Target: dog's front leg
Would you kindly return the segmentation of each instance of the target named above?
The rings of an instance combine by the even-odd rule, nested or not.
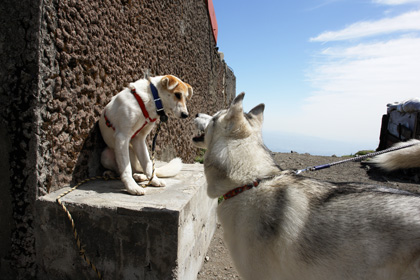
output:
[[[124,184],[128,192],[132,194],[139,195],[144,195],[144,189],[138,185],[135,181],[132,176],[132,170],[130,162],[129,154],[129,150],[130,138],[121,133],[116,133],[115,140],[115,154],[118,167],[120,174],[121,180]]]
[[[145,132],[144,134],[140,133],[133,139],[132,139],[131,143],[138,159],[142,167],[144,173],[147,177],[148,179],[152,178],[151,183],[151,185],[159,187],[163,187],[165,186],[165,182],[164,181],[160,179],[154,174],[152,179],[153,169],[153,164],[150,158],[146,143],[146,138],[147,134]]]

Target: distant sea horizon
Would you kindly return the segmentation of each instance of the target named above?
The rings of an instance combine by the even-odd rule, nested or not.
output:
[[[329,156],[335,155],[336,156],[352,155],[362,150],[376,150],[379,144],[379,140],[370,142],[366,141],[344,141],[332,140],[297,134],[274,131],[263,131],[263,139],[265,144],[272,152],[287,153],[293,152],[302,153],[308,153],[312,155]]]

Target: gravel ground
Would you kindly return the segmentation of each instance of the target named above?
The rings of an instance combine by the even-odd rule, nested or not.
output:
[[[381,172],[365,163],[355,162],[352,162],[313,172],[306,172],[301,175],[332,182],[362,182],[376,185],[380,185],[413,191],[414,192],[419,192],[420,174],[420,170],[412,170],[388,173]],[[216,231],[209,248],[202,268],[197,277],[198,280],[217,279],[240,279],[235,269],[231,258],[222,238],[223,234],[223,230],[219,224]],[[282,169],[302,169],[310,166],[314,166],[339,161],[343,159],[338,157],[313,156],[308,154],[288,153],[273,153],[273,157]]]

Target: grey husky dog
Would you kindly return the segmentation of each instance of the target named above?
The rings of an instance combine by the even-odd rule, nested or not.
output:
[[[224,196],[225,200],[218,207],[217,213],[224,231],[224,238],[233,259],[234,264],[242,279],[288,279],[292,280],[315,279],[325,280],[350,279],[384,280],[389,279],[420,279],[420,195],[390,188],[353,183],[337,184],[316,180],[297,175],[292,171],[283,171],[276,164],[263,143],[261,131],[263,120],[264,104],[260,104],[247,113],[243,113],[242,102],[245,94],[239,94],[230,107],[211,116],[199,113],[194,122],[202,134],[193,138],[194,145],[207,149],[204,159],[204,166],[208,187],[208,195],[213,198]],[[386,165],[387,170],[398,168],[397,164],[405,161],[407,154],[413,158],[407,167],[420,167],[420,144],[403,150],[397,151],[375,161],[380,166]],[[390,157],[395,158],[393,167],[388,164]]]

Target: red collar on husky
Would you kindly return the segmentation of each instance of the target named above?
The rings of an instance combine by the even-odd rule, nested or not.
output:
[[[254,187],[257,187],[261,181],[260,179],[256,179],[256,180],[249,184],[239,187],[236,188],[230,191],[223,195],[223,198],[226,200],[231,198],[241,193]]]

